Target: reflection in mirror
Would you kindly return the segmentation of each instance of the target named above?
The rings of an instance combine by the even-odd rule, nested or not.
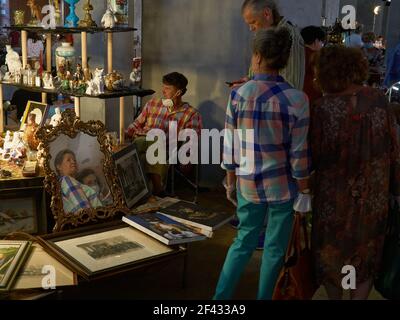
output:
[[[80,121],[72,110],[66,110],[62,115],[61,121],[57,127],[46,125],[38,130],[37,137],[41,142],[39,150],[44,160],[43,164],[46,175],[45,188],[52,196],[51,208],[55,219],[55,225],[52,231],[60,231],[68,228],[75,227],[85,224],[109,219],[118,214],[122,214],[128,209],[124,205],[123,195],[116,174],[116,170],[112,158],[111,149],[104,124],[99,121],[91,121],[87,123]]]
[[[103,170],[104,155],[100,150],[100,146],[96,138],[86,134],[80,133],[73,139],[65,135],[60,135],[55,141],[50,144],[50,154],[54,160],[52,168],[56,173],[61,185],[61,194],[65,213],[70,214],[77,214],[81,209],[96,208],[113,205],[113,198],[105,178]]]

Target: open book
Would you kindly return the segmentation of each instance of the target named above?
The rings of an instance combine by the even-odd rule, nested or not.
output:
[[[187,226],[179,222],[173,220],[159,213],[145,213],[147,214],[124,216],[122,220],[133,227],[149,235],[167,245],[173,245],[197,241],[206,239],[206,236]]]

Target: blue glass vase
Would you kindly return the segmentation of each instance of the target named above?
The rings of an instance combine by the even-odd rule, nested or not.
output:
[[[76,15],[75,10],[75,5],[81,0],[64,0],[65,2],[69,4],[69,14],[66,18],[65,28],[66,27],[71,27],[75,28],[79,26],[78,25],[79,17]]]

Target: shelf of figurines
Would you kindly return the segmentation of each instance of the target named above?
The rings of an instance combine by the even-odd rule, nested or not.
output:
[[[143,97],[151,95],[155,93],[155,91],[150,89],[142,89],[138,87],[123,87],[116,91],[111,91],[104,88],[104,93],[99,94],[95,95],[86,94],[84,90],[80,90],[62,89],[61,86],[56,87],[53,89],[49,89],[37,86],[38,87],[25,85],[21,83],[17,83],[5,81],[0,81],[0,84],[13,86],[32,92],[36,92],[52,94],[62,94],[66,96],[81,97],[86,97],[102,99],[118,98],[128,96],[132,96]],[[86,85],[84,88],[87,89]]]
[[[50,28],[46,29],[42,27],[24,26],[26,25],[18,26],[6,26],[2,28],[7,29],[13,31],[23,31],[39,33],[47,34],[51,33],[52,34],[67,34],[87,32],[92,34],[97,33],[115,33],[130,32],[138,30],[135,28],[120,26],[116,26],[112,28],[96,27],[62,27]]]
[[[14,187],[13,182],[20,180],[36,178],[40,178],[44,176],[43,167],[38,159],[38,153],[37,148],[39,141],[34,137],[36,127],[27,124],[23,131],[14,131],[16,132],[7,131],[4,138],[0,135],[0,183],[1,189]],[[17,187],[21,187],[20,183]]]

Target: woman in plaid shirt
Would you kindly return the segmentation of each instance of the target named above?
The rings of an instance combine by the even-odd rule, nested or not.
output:
[[[224,162],[222,166],[227,172],[227,195],[230,200],[237,185],[237,215],[240,221],[238,234],[228,253],[216,290],[215,299],[230,299],[245,267],[257,245],[259,235],[268,214],[268,221],[259,284],[258,299],[271,299],[278,276],[283,264],[293,224],[293,204],[300,191],[307,192],[307,183],[309,175],[310,161],[307,139],[309,124],[309,103],[305,94],[295,89],[278,74],[286,65],[290,54],[291,38],[287,30],[279,29],[258,31],[253,42],[252,68],[255,72],[253,79],[232,91],[228,105],[226,117],[226,132],[224,144]],[[240,138],[240,149],[235,150],[232,142],[233,130],[246,130],[246,139]],[[247,164],[242,157],[232,163],[232,153],[246,154]],[[252,133],[254,138],[250,144],[248,136]]]

